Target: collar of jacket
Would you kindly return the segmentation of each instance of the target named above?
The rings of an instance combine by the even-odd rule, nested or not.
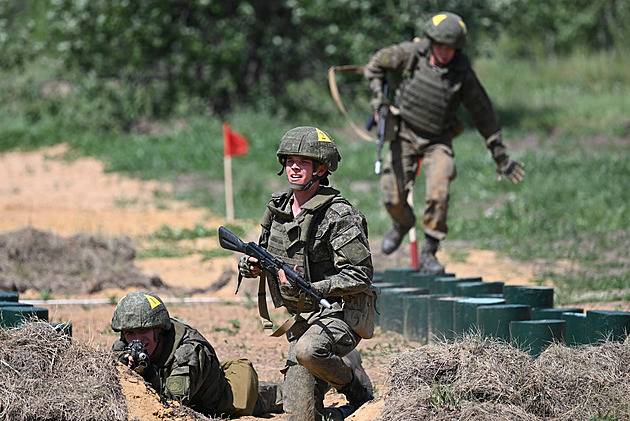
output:
[[[285,221],[293,219],[289,204],[293,194],[291,189],[285,189],[272,194],[270,202],[267,207],[274,216]],[[331,187],[325,186],[321,186],[314,196],[301,206],[303,213],[313,213],[318,209],[325,205],[339,195],[339,191]]]

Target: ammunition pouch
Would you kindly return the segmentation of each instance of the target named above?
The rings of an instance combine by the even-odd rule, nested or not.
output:
[[[369,339],[373,337],[375,324],[376,303],[377,297],[381,290],[371,285],[367,290],[356,294],[343,296],[344,303],[343,307],[344,315],[344,320],[352,329],[356,333],[362,338]]]

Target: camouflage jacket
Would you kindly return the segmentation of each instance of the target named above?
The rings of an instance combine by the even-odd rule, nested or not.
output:
[[[152,361],[152,368],[147,370],[149,378],[145,378],[161,396],[178,401],[200,412],[210,415],[221,414],[231,405],[226,378],[213,348],[207,340],[195,329],[172,318],[172,328],[163,334],[164,348],[159,361]],[[113,344],[113,351],[122,351],[127,344],[120,339]]]
[[[472,69],[469,58],[459,50],[453,59],[446,67],[435,69],[429,65],[430,45],[428,38],[419,41],[409,42],[404,42],[380,49],[371,59],[364,69],[364,75],[370,82],[371,90],[380,90],[390,71],[394,74],[398,74],[403,78],[396,92],[396,105],[400,106],[404,99],[405,89],[418,89],[418,83],[411,83],[415,74],[417,78],[425,70],[430,69],[441,74],[441,79],[448,82],[440,87],[424,87],[425,92],[420,95],[424,97],[434,89],[443,90],[443,94],[447,96],[446,115],[443,121],[445,135],[441,136],[439,143],[446,143],[449,147],[453,136],[448,132],[456,122],[456,113],[460,104],[464,106],[469,113],[476,128],[484,138],[493,158],[497,161],[505,156],[506,150],[502,142],[501,128],[488,95]],[[431,107],[434,99],[428,100],[426,97],[419,107]],[[436,92],[436,99],[442,93]],[[413,124],[405,119],[405,124]],[[424,111],[430,115],[431,111]]]
[[[333,309],[320,311],[318,304],[308,298],[304,310],[313,314],[303,314],[304,318],[322,317],[331,312],[341,312],[342,296],[355,294],[364,291],[371,285],[373,269],[367,231],[367,223],[363,214],[340,195],[338,191],[329,187],[320,187],[316,195],[302,205],[300,214],[294,219],[291,211],[292,191],[288,189],[272,194],[262,221],[262,232],[258,243],[272,254],[278,256],[292,266],[297,264],[299,272],[313,287],[317,292],[334,304]],[[291,313],[296,313],[298,289],[283,285],[280,289],[285,305]]]

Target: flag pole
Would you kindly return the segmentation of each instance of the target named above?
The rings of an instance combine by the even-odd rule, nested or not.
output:
[[[223,126],[224,154],[224,184],[226,208],[226,219],[228,223],[232,222],[234,218],[233,191],[231,157],[232,153],[230,141],[230,128],[229,123],[225,122],[224,121]]]
[[[410,243],[411,263],[411,267],[414,269],[419,269],[418,253],[418,249],[416,232],[415,223],[414,226],[410,229],[409,234]],[[413,212],[414,208],[413,184],[411,184],[407,197],[407,201]],[[421,156],[418,159],[418,166],[416,172],[416,179],[419,175],[421,170],[422,162]]]
[[[226,217],[228,223],[233,222],[234,218],[233,188],[232,177],[232,173],[231,156],[227,154],[224,158],[224,175],[225,185]]]
[[[243,155],[247,152],[249,145],[248,140],[243,136],[238,133],[231,130],[229,123],[225,122],[223,124],[224,154],[224,172],[226,211],[226,216],[227,222],[232,222],[234,218],[233,186],[232,177],[232,156],[238,156]]]
[[[414,270],[419,268],[418,257],[418,250],[415,224],[409,231],[410,248],[411,260],[411,266]],[[413,210],[414,207],[413,204],[413,186],[411,186],[409,190],[407,198],[407,202]]]

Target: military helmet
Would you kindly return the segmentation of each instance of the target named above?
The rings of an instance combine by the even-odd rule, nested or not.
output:
[[[162,300],[156,294],[145,291],[137,291],[125,295],[118,303],[113,315],[111,323],[111,328],[117,332],[125,330],[129,330],[147,328],[162,328],[168,331],[171,327],[171,322],[169,314]]]
[[[428,20],[424,26],[423,31],[426,36],[435,42],[451,46],[457,49],[463,49],[466,42],[467,28],[461,17],[456,14],[449,12],[441,12]]]
[[[304,126],[306,127],[297,127],[288,131],[282,138],[277,151],[277,156],[280,163],[284,165],[284,158],[289,155],[295,155],[309,158],[324,164],[330,172],[334,172],[337,168],[341,157],[336,147],[332,138],[326,133],[318,128]]]

